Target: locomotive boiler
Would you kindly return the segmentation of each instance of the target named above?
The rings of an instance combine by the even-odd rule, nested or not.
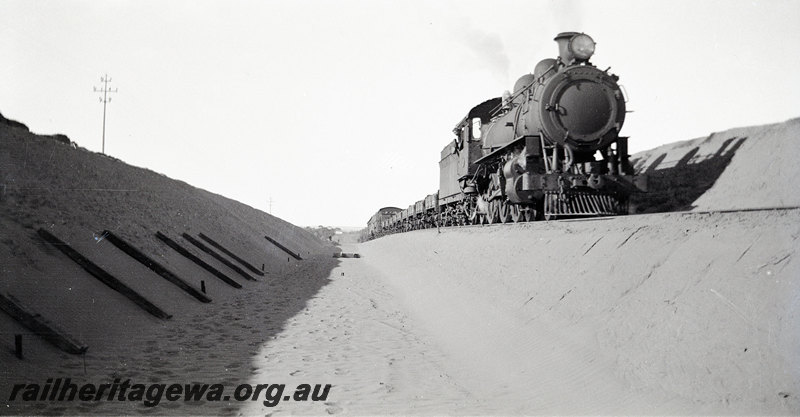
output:
[[[629,194],[646,189],[644,178],[634,176],[628,153],[628,138],[620,135],[626,113],[626,101],[617,76],[594,66],[590,61],[595,51],[595,42],[588,34],[574,32],[557,34],[558,57],[541,60],[531,73],[519,78],[512,91],[485,101],[472,108],[453,130],[456,138],[442,150],[440,162],[440,186],[434,202],[428,197],[384,222],[386,227],[380,234],[437,226],[503,222],[515,222],[581,216],[602,216],[626,214]]]

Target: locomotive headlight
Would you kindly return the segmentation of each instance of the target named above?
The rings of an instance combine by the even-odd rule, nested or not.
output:
[[[585,34],[579,34],[570,39],[569,46],[570,50],[577,59],[582,60],[588,60],[593,54],[595,50],[595,43],[591,37]]]

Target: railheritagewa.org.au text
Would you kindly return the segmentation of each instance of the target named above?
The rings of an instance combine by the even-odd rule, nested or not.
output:
[[[287,390],[286,384],[239,384],[232,391],[222,384],[193,383],[189,384],[174,383],[170,384],[153,383],[147,384],[132,383],[130,379],[122,380],[118,378],[111,383],[101,384],[86,383],[80,384],[74,382],[69,378],[48,378],[44,384],[30,383],[13,385],[8,402],[59,401],[119,401],[140,402],[148,407],[154,407],[164,401],[174,402],[179,401],[189,402],[198,401],[214,402],[219,401],[262,401],[264,406],[273,407],[284,401],[325,401],[330,393],[331,384],[299,384]]]

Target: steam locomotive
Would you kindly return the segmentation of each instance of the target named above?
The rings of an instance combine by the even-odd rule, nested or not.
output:
[[[513,91],[483,102],[472,108],[453,130],[456,138],[441,151],[439,190],[405,209],[385,206],[369,219],[367,231],[368,238],[429,227],[558,219],[568,217],[626,215],[630,193],[646,190],[646,177],[634,175],[628,153],[628,137],[619,136],[626,114],[626,99],[618,83],[619,77],[596,67],[589,61],[595,51],[595,42],[588,34],[564,31],[555,37],[559,51],[558,57],[545,59],[536,64],[533,74],[523,75],[515,84]]]

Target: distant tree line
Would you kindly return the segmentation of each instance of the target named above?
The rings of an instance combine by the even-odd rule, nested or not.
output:
[[[313,234],[322,240],[327,241],[332,241],[334,235],[342,232],[341,228],[335,227],[328,227],[320,225],[316,227],[305,227],[305,229]]]

